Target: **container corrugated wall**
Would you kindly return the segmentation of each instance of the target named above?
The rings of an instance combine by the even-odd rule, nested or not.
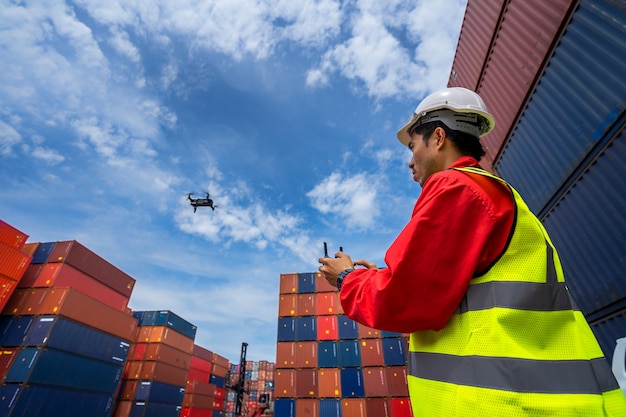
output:
[[[494,130],[483,140],[487,154],[482,162],[490,170],[503,144],[508,137],[512,124],[517,120],[519,112],[526,100],[551,51],[554,40],[562,30],[562,26],[570,12],[574,0],[557,0],[546,2],[541,0],[523,1],[507,1],[500,14],[496,31],[492,33],[492,40],[489,51],[484,61],[478,84],[474,84],[472,79],[465,80],[460,75],[466,64],[470,64],[470,69],[478,66],[466,55],[476,53],[480,56],[486,36],[480,36],[478,51],[474,51],[469,44],[465,45],[464,32],[460,34],[457,56],[453,64],[450,86],[465,86],[478,92],[497,121]],[[493,26],[492,9],[497,9],[496,5],[491,5],[483,11],[475,10],[483,7],[483,3],[469,1],[467,6],[466,19],[473,17],[479,21],[467,20],[463,28],[469,36]],[[465,52],[466,47],[470,47],[469,51]]]
[[[478,31],[493,24],[488,19],[472,23],[467,16],[480,16],[477,2],[470,1],[458,45],[457,52],[449,85],[473,88],[479,92],[496,118],[496,130],[484,139],[488,149],[486,168],[493,169],[520,191],[531,209],[543,221],[557,246],[572,293],[597,335],[607,359],[611,360],[616,338],[626,336],[626,198],[623,162],[626,157],[623,128],[626,123],[626,59],[626,10],[621,2],[583,0],[579,2],[561,0],[556,2],[508,1],[503,7],[481,73],[461,76]],[[475,50],[479,56],[484,55],[484,45]],[[473,72],[479,65],[470,63],[467,68]]]

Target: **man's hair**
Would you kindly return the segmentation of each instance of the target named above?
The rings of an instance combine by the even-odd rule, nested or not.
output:
[[[465,155],[469,155],[473,157],[477,160],[480,160],[486,153],[478,137],[472,135],[461,131],[451,129],[441,121],[432,121],[408,130],[410,134],[416,133],[422,135],[424,141],[426,142],[432,135],[437,127],[443,128],[447,137],[451,139],[457,149]]]

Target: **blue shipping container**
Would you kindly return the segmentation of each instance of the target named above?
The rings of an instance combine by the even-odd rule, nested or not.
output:
[[[46,242],[40,244],[37,248],[35,252],[31,261],[32,264],[41,264],[46,262],[50,254],[54,248],[57,242]]]
[[[315,293],[315,280],[316,278],[314,273],[298,273],[298,293]]]
[[[113,406],[113,398],[110,394],[76,390],[72,390],[55,387],[44,386],[3,385],[0,389],[0,417],[67,417],[71,416],[110,417]]]
[[[361,359],[361,354],[360,345],[358,340],[343,340],[339,342],[339,367],[360,367],[362,362]]]
[[[338,318],[338,331],[339,339],[358,339],[359,335],[358,334],[358,324],[344,315],[340,315]]]
[[[316,320],[316,316],[304,316],[295,318],[296,324],[296,341],[313,341],[317,339]]]
[[[21,383],[29,385],[49,385],[68,388],[89,390],[107,393],[113,395],[117,390],[121,377],[123,366],[104,362],[53,349],[43,349],[27,347],[19,351],[5,378],[5,383]]]
[[[139,381],[135,394],[135,401],[154,401],[169,404],[181,405],[182,404],[185,392],[185,387],[178,386],[158,381]]]
[[[134,312],[133,314],[138,320],[139,326],[166,326],[191,339],[195,339],[197,327],[169,310],[162,310],[160,311],[142,311]]]
[[[124,366],[131,345],[128,341],[66,318],[59,316],[38,316],[23,343],[24,346],[35,346],[52,348]]]
[[[383,338],[382,341],[384,361],[386,366],[407,365],[407,356],[405,347],[405,343],[403,338]]]
[[[351,397],[362,398],[365,396],[364,391],[364,386],[362,373],[362,369],[358,368],[346,368],[340,370],[341,385],[342,393],[343,397]]]
[[[34,319],[33,316],[23,316],[19,317],[15,316],[1,316],[0,329],[0,346],[5,347],[10,347],[21,346],[26,336],[30,330]]]
[[[280,398],[275,401],[274,406],[274,415],[277,417],[295,417],[295,401],[292,399],[286,399]]]
[[[183,407],[179,405],[166,404],[157,402],[138,402],[133,403],[129,417],[178,417]]]
[[[334,399],[321,399],[320,402],[319,413],[320,411],[319,417],[342,417],[341,408],[341,404],[340,400]],[[276,414],[277,417],[279,416]]]
[[[278,317],[278,334],[277,341],[296,341],[296,336],[295,317]]]
[[[318,368],[339,368],[339,363],[338,342],[334,341],[321,341],[318,345]]]

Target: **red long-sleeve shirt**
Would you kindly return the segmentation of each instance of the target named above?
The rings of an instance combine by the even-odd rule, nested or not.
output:
[[[340,296],[342,307],[348,317],[369,327],[395,332],[408,333],[423,330],[438,330],[443,328],[460,303],[469,285],[471,278],[485,272],[497,259],[505,249],[513,226],[514,216],[514,204],[509,189],[498,181],[475,174],[469,174],[449,169],[434,174],[428,178],[415,205],[411,219],[386,252],[385,261],[387,267],[377,271],[359,268],[347,275],[343,282]],[[480,166],[475,159],[465,156],[456,160],[452,167]]]

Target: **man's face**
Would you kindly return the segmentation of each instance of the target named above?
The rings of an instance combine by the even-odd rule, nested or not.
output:
[[[437,151],[434,139],[439,132],[435,131],[426,142],[424,139],[422,134],[413,133],[408,146],[412,153],[412,157],[408,165],[412,172],[414,181],[418,182],[422,186],[423,186],[427,178],[434,173],[438,171],[437,167],[436,158]]]

